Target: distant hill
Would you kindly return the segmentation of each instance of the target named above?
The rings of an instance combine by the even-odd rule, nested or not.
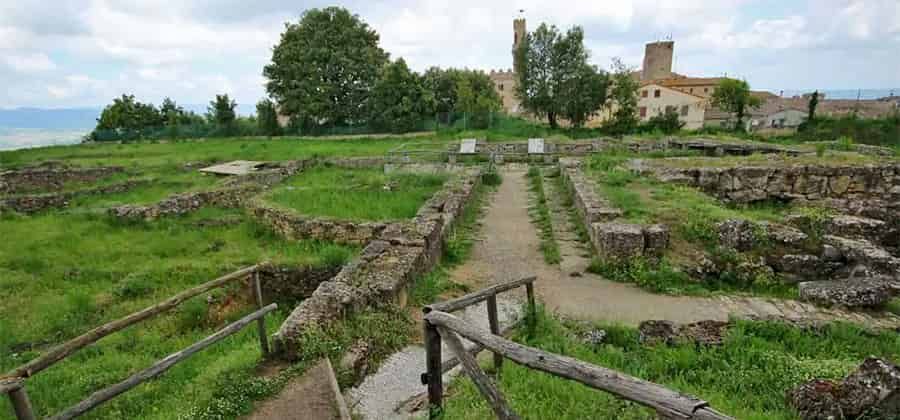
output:
[[[0,108],[0,127],[11,128],[50,129],[92,129],[96,123],[96,119],[101,112],[101,108],[76,108],[54,109],[24,108],[4,109]]]
[[[55,109],[33,108],[16,108],[8,109],[0,108],[0,127],[7,128],[40,129],[58,130],[63,129],[90,130],[94,128],[97,120],[103,108],[65,108]],[[237,111],[238,115],[245,116],[255,114],[255,104],[238,104]],[[187,110],[195,112],[201,115],[206,114],[207,104],[187,104],[182,106]]]

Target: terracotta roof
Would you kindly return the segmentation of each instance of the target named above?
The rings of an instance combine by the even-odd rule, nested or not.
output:
[[[648,86],[658,86],[665,89],[682,94],[702,99],[706,99],[705,97],[683,91],[678,89],[674,89],[671,87],[659,84],[655,81],[645,81],[640,84],[641,88]]]
[[[719,77],[675,77],[672,78],[656,80],[657,83],[663,86],[672,87],[701,86],[716,85],[727,78]]]

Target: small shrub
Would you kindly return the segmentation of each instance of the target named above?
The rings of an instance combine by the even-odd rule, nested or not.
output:
[[[502,184],[502,177],[496,170],[492,168],[492,169],[482,174],[482,183],[487,186],[498,186]]]
[[[202,298],[196,298],[189,300],[181,305],[177,318],[179,329],[184,330],[196,330],[204,327],[207,322],[209,311],[209,305]]]
[[[846,136],[842,136],[835,142],[834,147],[836,150],[847,151],[852,151],[856,150],[854,140],[850,137]]]
[[[827,148],[826,144],[822,143],[820,143],[816,145],[816,156],[820,158],[824,156],[827,149]]]
[[[149,273],[143,272],[135,272],[128,275],[120,281],[118,286],[113,293],[118,297],[124,299],[133,299],[142,297],[148,295],[154,291],[156,287],[155,280]]]

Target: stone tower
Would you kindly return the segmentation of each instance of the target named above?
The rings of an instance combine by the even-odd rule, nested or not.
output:
[[[512,48],[513,62],[513,68],[514,70],[518,67],[516,61],[516,51],[523,43],[527,33],[526,20],[523,18],[516,18],[513,23],[514,29],[514,40]]]
[[[646,44],[645,53],[641,77],[641,80],[651,80],[669,78],[672,76],[672,67],[673,59],[674,41],[659,41]]]

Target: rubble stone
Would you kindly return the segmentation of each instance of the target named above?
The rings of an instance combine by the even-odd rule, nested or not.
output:
[[[827,305],[833,305],[851,308],[873,308],[882,306],[894,296],[891,283],[880,277],[873,278],[860,278],[844,280],[833,280],[804,282],[799,284],[799,295],[801,300]]]

